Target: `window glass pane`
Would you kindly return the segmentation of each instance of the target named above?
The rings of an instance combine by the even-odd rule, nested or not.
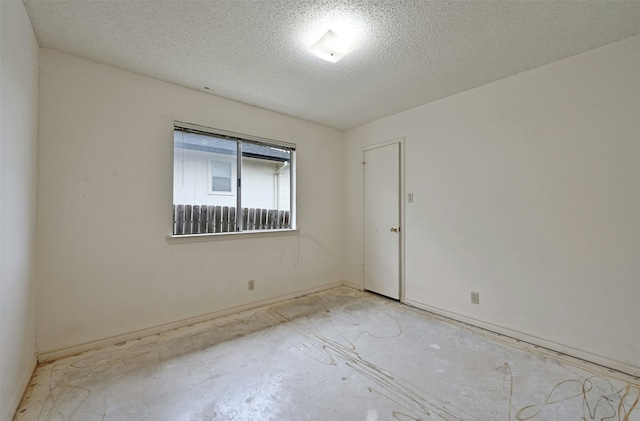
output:
[[[186,234],[212,232],[226,232],[235,231],[237,159],[237,141],[224,139],[209,135],[179,130],[174,130],[174,205],[183,205],[183,211],[187,214],[184,218],[185,222],[182,233],[178,226],[174,226],[174,234]],[[220,212],[213,215],[213,219],[218,218],[217,227],[215,222],[208,226],[208,219],[212,218],[211,212]]]
[[[227,177],[219,177],[213,176],[212,179],[212,190],[215,192],[230,192],[231,190],[231,178]]]
[[[260,220],[261,224],[256,229],[290,228],[290,223],[291,165],[291,151],[269,146],[243,143],[242,148],[242,206],[246,209],[259,209],[261,215],[266,212],[266,219],[263,215]]]

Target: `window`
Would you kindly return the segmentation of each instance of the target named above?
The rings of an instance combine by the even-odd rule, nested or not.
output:
[[[248,232],[278,229],[293,229],[295,225],[295,145],[288,143],[227,132],[184,123],[176,122],[174,128],[174,177],[173,200],[174,208],[173,235],[240,232]]]
[[[209,178],[211,182],[210,187],[210,194],[232,194],[232,166],[230,162],[214,161],[210,161],[210,176]]]

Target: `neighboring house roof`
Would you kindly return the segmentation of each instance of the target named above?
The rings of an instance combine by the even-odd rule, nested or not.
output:
[[[242,155],[248,157],[258,158],[265,159],[270,159],[276,161],[290,161],[290,151],[287,151],[270,147],[254,144],[244,142],[242,145]]]
[[[184,149],[215,153],[229,155],[235,155],[237,152],[236,142],[212,136],[205,136],[187,132],[183,132],[184,136],[175,139],[174,145],[178,147],[184,147]],[[276,161],[281,162],[290,161],[291,157],[291,152],[283,149],[255,144],[248,142],[242,142],[242,156],[246,157]]]

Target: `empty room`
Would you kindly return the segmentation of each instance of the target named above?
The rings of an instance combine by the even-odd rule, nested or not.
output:
[[[599,420],[640,421],[640,1],[464,1],[0,0],[1,35],[0,84],[0,420],[502,420]]]

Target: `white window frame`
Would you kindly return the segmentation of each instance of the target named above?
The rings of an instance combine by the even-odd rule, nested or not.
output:
[[[243,238],[247,236],[267,236],[292,233],[297,233],[296,208],[296,144],[223,130],[174,120],[174,130],[181,129],[236,141],[238,150],[236,157],[237,161],[235,166],[232,165],[232,193],[212,191],[212,179],[211,162],[208,169],[209,179],[209,194],[217,194],[236,195],[236,209],[242,209],[241,199],[242,195],[241,187],[242,167],[242,142],[287,149],[290,153],[290,194],[289,227],[280,229],[239,231],[196,234],[174,234],[169,236],[169,240],[177,240],[177,242],[190,241],[189,237],[197,237],[197,240],[201,240],[205,237],[210,238],[225,236],[237,236],[234,238]],[[216,158],[211,161],[221,161]]]

